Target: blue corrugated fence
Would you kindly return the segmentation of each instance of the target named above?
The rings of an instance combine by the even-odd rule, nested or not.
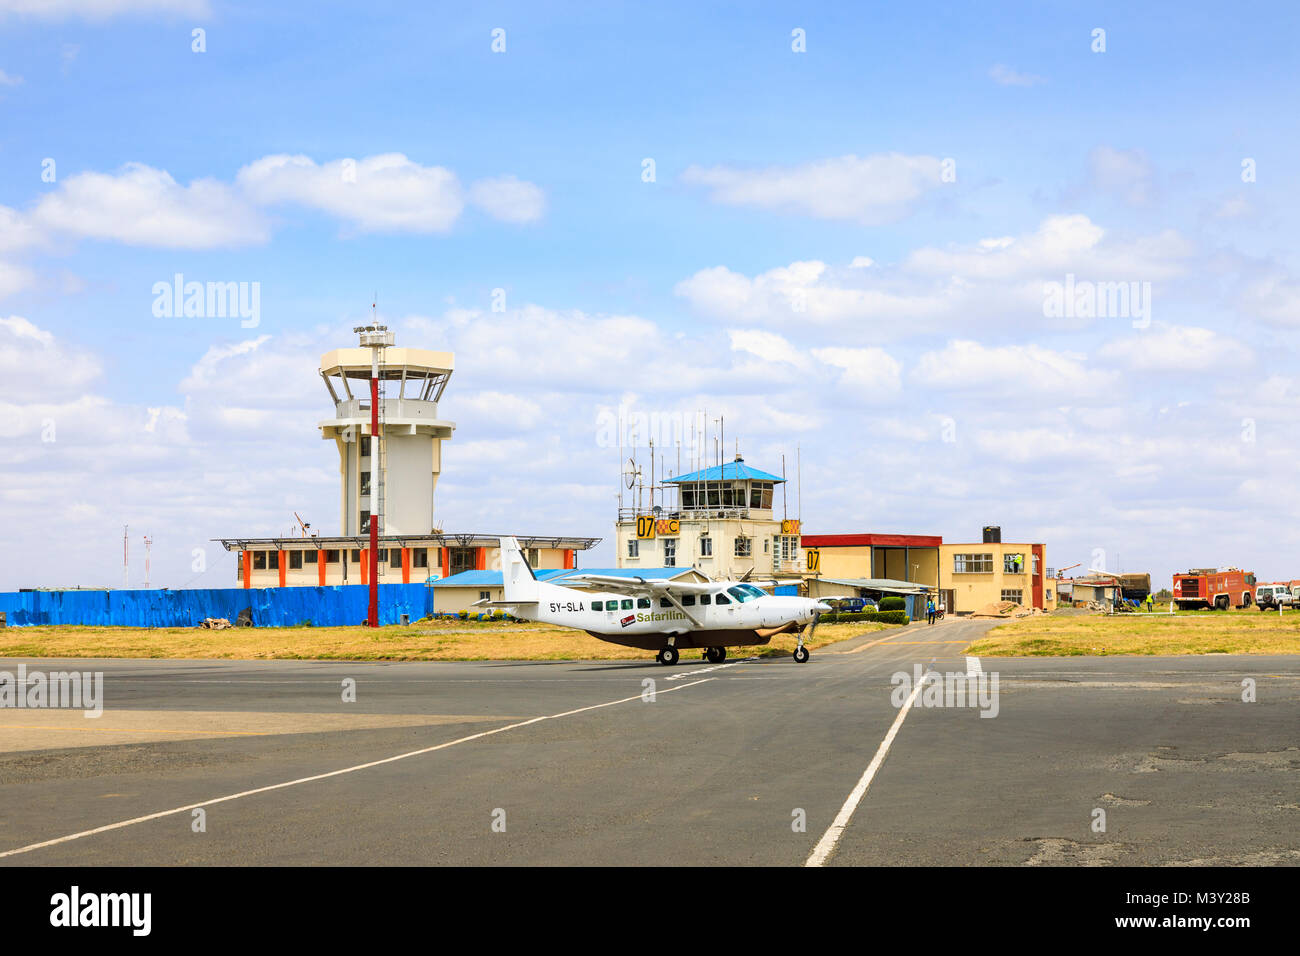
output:
[[[150,627],[179,627],[199,625],[206,617],[225,617],[233,623],[241,610],[250,607],[254,626],[290,626],[309,623],[320,626],[354,625],[364,623],[367,615],[369,587],[362,585],[338,586],[247,589],[188,589],[41,591],[0,593],[0,607],[10,626],[79,624],[83,625]],[[431,591],[423,584],[394,584],[380,584],[380,624],[396,624],[404,612],[414,621],[432,612]]]

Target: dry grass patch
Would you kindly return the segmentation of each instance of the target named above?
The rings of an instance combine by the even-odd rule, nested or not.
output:
[[[1300,654],[1300,612],[1281,615],[1255,612],[1207,613],[1169,616],[1135,614],[1048,616],[1031,617],[999,625],[968,647],[964,653],[981,656],[1050,656],[1177,655],[1219,653],[1244,654]]]
[[[652,658],[653,652],[606,643],[579,631],[540,624],[459,622],[448,624],[423,623],[372,629],[359,626],[333,627],[242,628],[215,631],[197,628],[145,628],[58,626],[0,629],[0,657],[60,657],[85,658],[393,660],[424,661],[482,660],[626,660]],[[886,626],[870,622],[819,625],[811,650]],[[730,649],[731,656],[783,656],[791,653],[797,641],[793,636],[781,636],[765,647]]]

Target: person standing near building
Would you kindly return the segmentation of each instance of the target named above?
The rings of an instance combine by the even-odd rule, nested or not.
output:
[[[928,596],[926,609],[927,611],[928,624],[933,625],[935,622],[936,609],[934,600],[932,596]]]

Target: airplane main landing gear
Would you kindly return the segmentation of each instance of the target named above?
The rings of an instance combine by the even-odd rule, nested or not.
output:
[[[725,661],[727,655],[725,647],[710,647],[705,650],[704,657],[707,662],[714,664],[719,664]]]
[[[679,659],[679,651],[673,646],[667,646],[659,651],[656,658],[660,664],[670,666],[675,665]]]

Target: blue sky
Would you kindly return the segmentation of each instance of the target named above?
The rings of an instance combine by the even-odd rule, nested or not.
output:
[[[313,432],[327,405],[313,370],[321,352],[347,343],[377,290],[380,312],[406,344],[456,350],[459,366],[442,411],[460,424],[437,497],[445,528],[610,535],[618,455],[593,441],[599,410],[619,406],[669,417],[708,407],[760,468],[801,446],[808,530],[940,533],[960,541],[997,522],[1013,539],[1047,541],[1050,566],[1092,561],[1098,551],[1162,578],[1184,565],[1249,564],[1265,579],[1294,576],[1294,495],[1298,292],[1292,222],[1296,219],[1296,8],[1286,4],[715,4],[259,4],[193,0],[0,0],[0,408],[6,420],[0,515],[18,545],[0,566],[0,587],[120,581],[121,524],[155,537],[154,584],[224,584],[234,563],[214,552],[209,572],[192,572],[192,551],[218,535],[283,533],[297,508],[331,531],[338,518],[332,449]],[[1086,282],[1150,282],[1153,320],[1139,329],[1124,315],[1067,323],[1044,316],[1041,290],[1071,273]],[[260,284],[261,321],[154,317],[152,286],[173,277]],[[339,179],[342,161],[359,163],[366,200]],[[66,549],[76,546],[86,562],[67,580]],[[496,288],[506,290],[506,313],[490,312]],[[193,29],[205,30],[206,52],[191,51]],[[791,50],[793,29],[806,32],[806,53]]]

